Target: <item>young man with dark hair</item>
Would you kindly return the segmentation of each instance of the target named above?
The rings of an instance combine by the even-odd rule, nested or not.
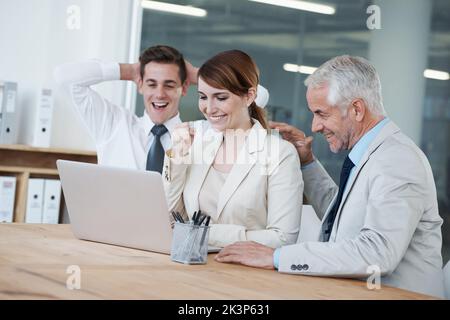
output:
[[[185,60],[179,51],[169,46],[157,45],[147,49],[140,55],[138,63],[130,64],[109,63],[97,60],[91,60],[66,64],[59,66],[55,69],[55,78],[57,83],[69,90],[76,111],[81,117],[95,142],[98,155],[99,164],[142,170],[159,171],[161,174],[165,151],[171,148],[171,132],[181,121],[179,115],[179,105],[181,97],[186,95],[189,85],[197,83],[197,69]],[[143,95],[145,114],[141,117],[137,117],[131,110],[112,104],[89,86],[110,80],[128,80],[136,83],[139,93]],[[261,94],[257,98],[259,106],[263,106],[267,103],[268,95],[267,90],[261,86],[257,86]]]
[[[164,150],[170,149],[171,145],[170,131],[181,122],[178,110],[181,97],[186,94],[189,84],[197,81],[197,69],[185,61],[182,55],[176,49],[166,46],[158,45],[146,49],[140,56],[139,63],[131,64],[110,63],[94,60],[65,64],[56,68],[55,73],[56,81],[61,85],[68,88],[77,113],[81,116],[95,142],[98,155],[98,162],[102,164],[135,169],[157,171],[161,172]],[[146,111],[142,117],[137,117],[131,110],[115,105],[94,90],[90,86],[104,81],[119,80],[134,81],[143,97]]]

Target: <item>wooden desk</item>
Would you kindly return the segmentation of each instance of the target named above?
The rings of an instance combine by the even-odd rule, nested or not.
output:
[[[355,280],[324,278],[283,274],[273,271],[250,268],[244,266],[218,263],[213,260],[213,255],[209,255],[207,265],[185,265],[173,262],[165,255],[74,239],[69,225],[19,224],[1,224],[0,229],[0,299],[430,299],[430,297],[394,288],[385,287],[372,291],[367,289],[365,282]],[[66,272],[69,265],[78,265],[81,270],[81,290],[70,290],[66,288],[66,282],[69,276]]]

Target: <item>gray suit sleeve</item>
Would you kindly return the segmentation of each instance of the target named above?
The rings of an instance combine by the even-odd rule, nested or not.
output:
[[[279,271],[293,273],[360,278],[370,274],[369,266],[378,266],[382,275],[389,275],[395,270],[404,256],[419,222],[424,211],[424,194],[429,192],[426,182],[428,178],[420,159],[414,155],[406,149],[396,151],[389,159],[383,158],[376,159],[367,178],[370,185],[367,206],[346,209],[361,211],[341,214],[365,215],[365,219],[359,233],[354,236],[334,242],[307,242],[283,247],[280,254]],[[293,264],[309,266],[300,270],[290,270]]]
[[[314,162],[309,164],[306,168],[302,169],[304,184],[304,192],[308,202],[312,205],[316,212],[319,219],[322,219],[329,205],[338,191],[338,187],[337,186],[317,159]]]

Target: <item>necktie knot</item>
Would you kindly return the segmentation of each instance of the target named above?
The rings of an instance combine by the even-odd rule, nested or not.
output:
[[[156,171],[160,173],[162,172],[162,170],[164,159],[164,149],[161,142],[161,136],[167,132],[167,128],[163,125],[154,125],[150,132],[154,135],[153,142],[148,153],[147,157],[146,170],[152,171]]]
[[[152,129],[151,128],[151,133],[157,137],[160,137],[168,131],[166,127],[165,126],[161,124],[162,125],[154,125]]]
[[[343,174],[344,172],[348,174],[355,165],[354,164],[349,157],[348,155],[345,159],[344,163],[343,164],[342,170]]]

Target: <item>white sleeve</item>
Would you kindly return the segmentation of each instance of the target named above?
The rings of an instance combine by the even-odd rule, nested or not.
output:
[[[115,105],[90,88],[90,86],[104,81],[116,80],[120,80],[120,68],[118,63],[104,62],[97,60],[88,60],[86,61],[69,63],[61,65],[55,68],[54,75],[56,81],[58,85],[68,90],[76,111],[81,117],[89,132],[94,139],[97,145],[99,145],[106,141],[117,127],[116,123],[128,112],[125,109]]]
[[[266,88],[261,85],[258,84],[257,89],[257,96],[255,100],[256,105],[262,108],[265,108],[269,100],[269,92]]]

